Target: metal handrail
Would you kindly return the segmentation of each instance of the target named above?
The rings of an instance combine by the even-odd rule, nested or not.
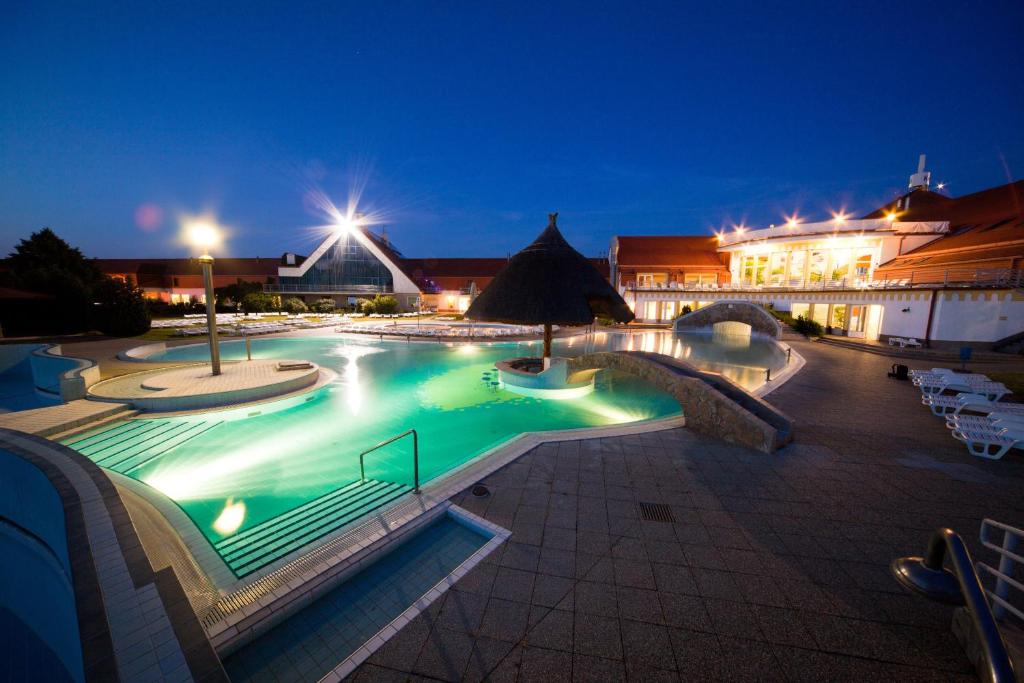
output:
[[[984,659],[983,680],[993,683],[1012,683],[1016,680],[1012,663],[979,579],[969,552],[959,535],[949,528],[939,528],[932,534],[925,557],[907,557],[894,560],[890,568],[897,580],[908,589],[932,599],[949,604],[965,606],[981,643]],[[943,563],[948,554],[953,571],[944,568]]]
[[[420,493],[418,462],[418,435],[416,429],[410,429],[398,435],[377,444],[359,455],[361,481],[366,481],[364,458],[368,454],[403,438],[411,434],[413,437],[413,442],[414,446],[413,451],[414,493]]]

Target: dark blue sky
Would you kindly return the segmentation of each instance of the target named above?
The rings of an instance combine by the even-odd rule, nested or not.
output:
[[[8,2],[0,4],[0,252],[7,253],[20,236],[47,224],[91,256],[161,256],[185,253],[176,242],[178,215],[210,208],[234,231],[224,253],[250,256],[312,250],[314,216],[305,197],[316,186],[343,205],[354,178],[365,182],[363,206],[386,214],[389,233],[407,256],[501,255],[521,247],[543,228],[549,210],[559,210],[566,237],[589,256],[602,252],[613,234],[702,233],[738,221],[761,226],[798,207],[807,218],[825,218],[830,207],[866,213],[902,189],[921,152],[955,195],[1021,178],[1024,167],[1024,2],[759,3],[493,3],[220,3],[62,3]],[[163,219],[147,232],[138,227],[135,215],[141,205],[158,206]]]

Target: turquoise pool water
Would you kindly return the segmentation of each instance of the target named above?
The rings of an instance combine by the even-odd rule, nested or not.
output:
[[[412,441],[405,439],[366,456],[366,478],[390,484],[374,493],[358,486],[338,499],[337,510],[311,502],[360,480],[359,453],[412,427],[419,432],[420,482],[426,482],[523,432],[601,426],[676,415],[680,408],[670,396],[630,375],[601,371],[594,394],[564,401],[522,397],[493,386],[493,367],[498,360],[537,352],[534,344],[505,342],[483,345],[388,342],[349,337],[300,337],[252,340],[253,357],[307,359],[336,371],[338,380],[298,404],[171,418],[136,420],[67,441],[101,465],[141,481],[163,492],[183,509],[239,575],[251,572],[311,540],[307,529],[331,531],[330,522],[371,508],[372,496],[400,496],[412,483]],[[786,362],[773,342],[726,345],[708,335],[610,335],[556,340],[555,353],[566,356],[618,347],[667,352],[698,362],[725,364],[744,377],[764,376],[756,364]],[[202,344],[170,349],[153,360],[203,360],[209,351]],[[224,360],[245,358],[244,341],[222,342]],[[263,547],[258,557],[236,546],[247,533],[246,543]],[[349,494],[367,499],[357,506]],[[290,520],[288,525],[276,526],[279,519]]]
[[[234,683],[266,680],[269,671],[279,680],[314,681],[324,676],[422,596],[487,542],[488,538],[445,515],[397,549],[225,659],[223,665]]]

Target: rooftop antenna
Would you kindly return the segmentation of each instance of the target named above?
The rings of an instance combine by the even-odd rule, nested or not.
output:
[[[926,190],[929,188],[931,175],[930,171],[925,171],[926,154],[920,154],[917,172],[911,175],[909,181],[909,189],[912,191],[918,189],[922,189]]]

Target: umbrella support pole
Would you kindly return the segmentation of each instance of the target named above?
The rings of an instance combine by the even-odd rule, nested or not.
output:
[[[542,355],[543,359],[543,367],[545,370],[549,368],[551,363],[552,328],[551,324],[545,324],[543,334],[543,351]]]

